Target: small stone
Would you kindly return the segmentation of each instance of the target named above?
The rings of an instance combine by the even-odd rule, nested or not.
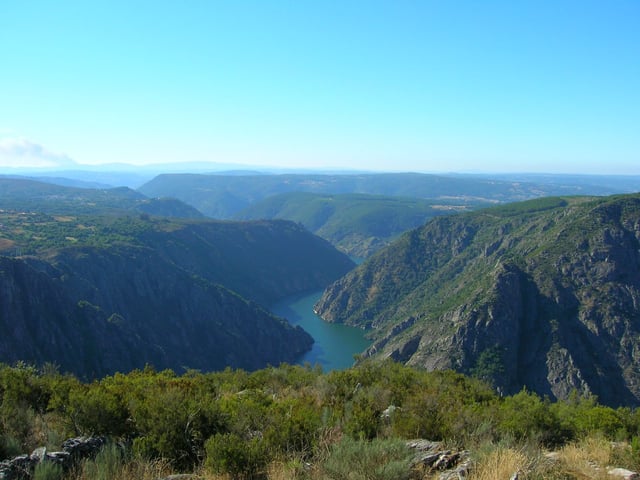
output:
[[[69,465],[70,463],[71,456],[69,452],[59,451],[61,452],[51,452],[46,454],[46,458],[50,461],[64,467]]]
[[[617,477],[626,480],[635,480],[640,479],[640,475],[637,473],[626,469],[620,468],[609,469],[607,473],[611,476]]]
[[[40,463],[46,458],[46,447],[39,447],[34,450],[31,454],[30,459],[35,462]]]
[[[554,461],[558,461],[560,457],[560,452],[554,451],[550,452],[546,452],[544,453],[544,457],[550,460]]]

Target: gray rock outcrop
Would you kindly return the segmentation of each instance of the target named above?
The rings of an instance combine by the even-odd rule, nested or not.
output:
[[[0,480],[27,480],[32,478],[37,465],[44,462],[49,462],[59,465],[66,471],[79,461],[86,458],[92,458],[100,451],[107,441],[105,437],[77,437],[66,440],[62,446],[62,451],[50,452],[44,447],[40,447],[36,449],[29,455],[25,454],[0,462]]]

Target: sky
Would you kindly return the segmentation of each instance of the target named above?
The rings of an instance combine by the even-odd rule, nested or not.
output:
[[[267,0],[83,1],[0,0],[0,166],[68,166],[76,164],[202,162],[294,168],[437,172],[526,172],[640,174],[640,0],[448,1]]]

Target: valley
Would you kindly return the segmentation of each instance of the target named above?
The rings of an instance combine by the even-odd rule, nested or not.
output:
[[[599,449],[610,449],[607,462],[639,469],[637,461],[640,312],[640,198],[639,194],[550,196],[521,185],[512,194],[535,197],[521,202],[498,195],[477,197],[474,189],[436,198],[393,196],[394,176],[388,186],[378,177],[380,193],[285,192],[267,196],[226,219],[214,219],[182,200],[168,196],[153,198],[127,188],[78,188],[23,179],[0,179],[0,452],[5,459],[39,445],[43,427],[51,438],[99,433],[113,439],[130,438],[126,456],[114,452],[113,468],[158,472],[154,478],[138,471],[134,476],[150,480],[175,472],[199,472],[197,478],[264,478],[266,469],[283,478],[323,479],[337,468],[353,469],[353,460],[342,459],[348,449],[359,449],[358,458],[372,458],[364,469],[397,464],[402,478],[422,478],[485,468],[475,452],[442,450],[449,441],[482,449],[496,440],[510,446],[502,453],[512,455],[522,442],[559,449],[557,464],[540,463],[541,449],[517,459],[511,472],[525,470],[542,478],[583,468],[570,459],[570,447],[600,438]],[[416,436],[449,465],[447,470],[416,458]],[[0,463],[0,475],[12,475],[19,456]],[[90,473],[102,460],[87,459],[73,468]],[[314,178],[315,185],[338,184],[354,179]],[[162,469],[152,470],[152,461],[168,461]],[[68,472],[66,478],[86,480]],[[340,439],[325,437],[339,431]]]
[[[113,203],[110,191],[102,194],[104,204],[95,206],[94,214],[85,213],[91,207],[82,200],[77,214],[69,211],[71,199],[59,193],[50,201],[42,201],[42,208],[14,210],[7,208],[0,211],[2,258],[0,325],[4,333],[0,341],[0,361],[11,363],[22,361],[37,364],[52,363],[83,378],[95,378],[120,371],[124,372],[150,364],[158,368],[217,370],[230,366],[254,369],[284,361],[293,361],[312,346],[313,340],[305,331],[271,315],[264,306],[300,292],[321,288],[353,267],[353,263],[323,240],[287,221],[221,222],[203,219],[160,217],[133,210],[119,197]],[[4,205],[11,208],[16,200],[11,198]],[[97,193],[82,192],[82,199]]]
[[[319,365],[326,371],[346,369],[354,365],[356,356],[365,351],[372,342],[366,338],[364,329],[339,324],[324,322],[314,311],[314,306],[322,295],[322,290],[286,298],[272,306],[271,311],[278,316],[285,318],[293,325],[300,326],[313,337],[314,343],[311,349],[296,360],[297,364],[303,365],[308,364],[312,366]]]
[[[320,341],[312,348],[308,338],[290,351],[265,358],[262,362],[303,359],[330,369],[350,366],[354,354],[395,360],[429,369],[451,368],[484,378],[501,391],[514,393],[524,386],[544,395],[565,399],[573,389],[598,396],[607,403],[635,404],[638,400],[633,373],[635,322],[608,305],[618,294],[602,298],[600,291],[625,292],[633,306],[635,270],[631,244],[620,246],[632,260],[624,262],[626,283],[593,274],[618,268],[597,258],[611,258],[605,236],[632,238],[636,196],[606,197],[568,196],[512,201],[557,191],[599,191],[589,177],[533,178],[541,184],[473,176],[443,177],[417,174],[235,175],[161,175],[136,191],[126,188],[80,188],[22,178],[0,178],[0,244],[9,271],[52,280],[52,296],[68,296],[67,317],[80,319],[89,312],[114,331],[117,347],[141,335],[147,317],[165,322],[163,329],[176,328],[183,315],[198,319],[200,307],[185,305],[194,294],[184,292],[177,296],[176,279],[199,289],[216,289],[269,316],[273,313],[298,324],[303,317],[318,338],[344,325],[357,327],[353,336],[349,328],[337,335],[349,337],[344,346],[337,340]],[[97,375],[158,362],[160,367],[214,369],[227,365],[258,368],[261,364],[230,351],[198,355],[196,360],[172,360],[160,341],[147,356],[123,361],[110,369],[107,361],[74,371],[82,375]],[[602,366],[583,352],[594,350],[595,339],[562,340],[565,330],[582,326],[589,331],[603,331],[622,345],[596,347],[613,353]],[[216,191],[244,199],[233,220],[207,218],[195,206],[206,207],[198,198],[224,206]],[[17,353],[5,354],[4,360],[55,361],[55,354],[34,345],[33,353],[22,359]],[[625,217],[603,221],[599,202],[624,209]],[[612,176],[600,189],[630,189],[630,184]],[[316,303],[298,296],[329,287]],[[369,259],[358,267],[336,249]],[[16,301],[29,305],[28,290],[15,287]],[[537,339],[535,345],[518,344],[523,336]],[[151,199],[141,192],[164,192],[165,196]],[[578,256],[574,245],[589,250],[588,256]],[[592,237],[572,238],[579,232],[591,232]],[[328,323],[319,323],[313,309]],[[4,324],[9,325],[10,312],[6,310]],[[236,335],[251,337],[250,329]],[[3,348],[10,351],[10,335]],[[599,365],[592,371],[581,365]],[[97,349],[107,351],[108,342]],[[169,350],[181,351],[177,343]]]

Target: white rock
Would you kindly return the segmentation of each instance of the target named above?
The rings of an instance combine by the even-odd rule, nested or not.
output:
[[[626,469],[620,468],[616,468],[608,470],[608,475],[616,477],[621,478],[625,480],[633,480],[640,479],[640,475],[637,473]]]

